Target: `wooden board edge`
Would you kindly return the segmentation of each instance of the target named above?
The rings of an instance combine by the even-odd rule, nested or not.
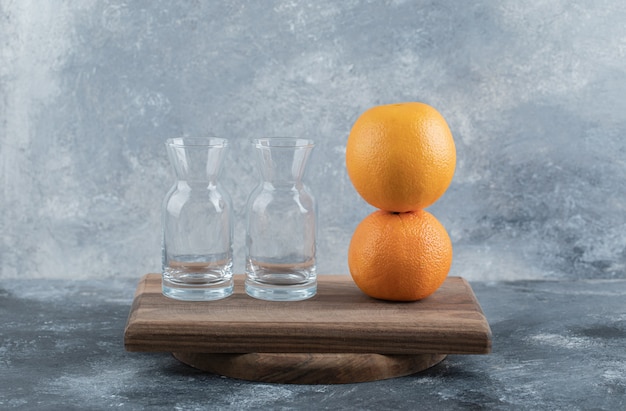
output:
[[[474,306],[476,307],[477,313],[481,316],[484,327],[483,333],[484,339],[486,343],[484,347],[484,352],[481,354],[487,354],[491,353],[492,349],[492,341],[493,335],[488,321],[485,315],[481,305],[469,281],[465,278],[461,276],[457,276],[459,277],[467,289],[473,301]]]
[[[391,343],[372,337],[371,333],[354,335],[352,346],[346,347],[338,336],[313,337],[309,336],[297,336],[294,342],[265,344],[275,338],[259,329],[253,331],[254,338],[262,343],[250,344],[250,335],[241,337],[235,334],[218,332],[195,337],[187,332],[164,333],[153,329],[151,324],[142,323],[134,324],[132,331],[126,334],[125,345],[126,351],[141,352],[172,352],[179,351],[213,353],[238,353],[242,354],[251,352],[276,353],[371,353],[390,355],[410,355],[428,353],[435,353],[478,355],[491,353],[491,333],[488,325],[482,318],[476,318],[460,338],[462,342],[444,341],[438,343],[433,341],[439,338],[437,331],[397,340]]]
[[[138,309],[141,304],[141,300],[145,293],[151,276],[157,275],[161,276],[158,274],[144,274],[140,279],[137,286],[129,313],[124,331],[124,343],[126,351],[135,351],[128,348],[132,347],[132,345],[130,342],[132,340],[134,331],[134,326],[137,320],[137,313]]]

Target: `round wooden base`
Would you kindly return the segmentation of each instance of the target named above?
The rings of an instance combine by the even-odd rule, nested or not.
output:
[[[409,375],[429,368],[441,362],[446,356],[445,354],[393,355],[371,354],[320,354],[274,353],[223,354],[188,353],[177,352],[173,354],[179,361],[198,369],[216,374],[239,379],[262,382],[301,384],[340,384],[373,381]]]

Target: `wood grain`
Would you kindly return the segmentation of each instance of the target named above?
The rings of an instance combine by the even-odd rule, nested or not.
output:
[[[366,382],[392,378],[413,374],[431,367],[442,361],[447,356],[443,354],[389,355],[375,354],[305,354],[283,353],[217,354],[189,353],[174,353],[175,358],[184,363],[198,369],[216,374],[240,379],[272,383],[311,384],[340,384]]]
[[[408,303],[387,302],[373,299],[362,293],[347,275],[323,275],[318,277],[318,294],[311,299],[295,302],[271,302],[254,299],[246,295],[243,286],[244,276],[238,275],[235,279],[235,290],[232,296],[222,300],[207,302],[189,302],[173,300],[163,296],[161,292],[161,275],[148,273],[139,283],[125,330],[124,343],[127,351],[163,351],[180,353],[342,353],[413,354],[487,354],[491,348],[491,331],[484,315],[468,283],[461,277],[449,277],[437,292],[424,300]]]

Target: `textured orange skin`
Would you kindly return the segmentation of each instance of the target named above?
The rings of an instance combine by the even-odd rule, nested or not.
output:
[[[453,137],[445,120],[437,110],[425,103],[409,102],[374,107],[364,112],[354,124],[349,135],[346,148],[346,165],[349,176],[355,188],[365,201],[377,208],[388,211],[403,212],[426,208],[442,196],[452,181],[456,164],[456,151]]]
[[[414,301],[422,299],[434,293],[444,282],[449,272],[452,261],[452,245],[447,231],[433,215],[423,210],[404,213],[394,213],[378,210],[369,215],[357,226],[349,246],[348,255],[349,270],[356,285],[366,294],[374,298],[393,301]]]

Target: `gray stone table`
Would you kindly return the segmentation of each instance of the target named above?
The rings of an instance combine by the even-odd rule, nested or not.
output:
[[[471,356],[451,355],[439,365],[416,375],[377,382],[341,385],[286,385],[246,382],[203,373],[180,363],[167,353],[128,353],[123,348],[123,332],[136,284],[134,279],[100,281],[4,280],[0,286],[0,409],[130,409],[134,410],[209,409],[344,409],[367,410],[396,409],[454,410],[458,409],[567,410],[626,410],[626,280],[501,282],[471,283],[493,330],[493,352],[489,355]]]

